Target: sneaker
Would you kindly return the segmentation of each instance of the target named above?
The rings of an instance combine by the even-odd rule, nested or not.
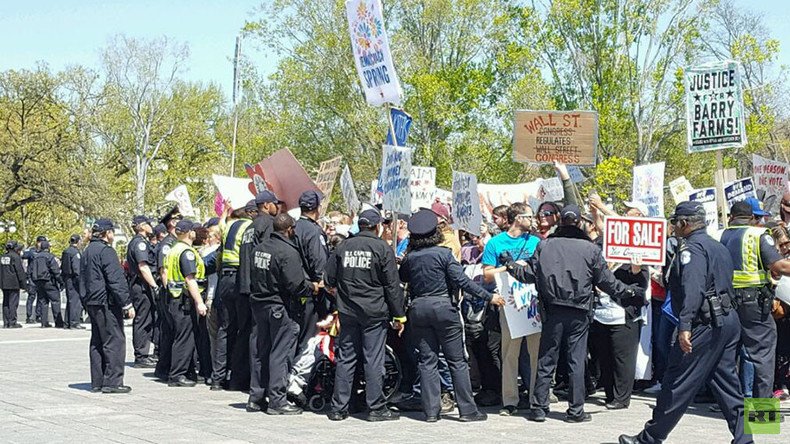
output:
[[[450,393],[443,393],[441,397],[441,408],[440,413],[448,413],[453,411],[455,407],[455,403]]]
[[[652,394],[657,394],[661,392],[662,386],[660,382],[657,382],[657,383],[650,387],[645,389],[643,393]]]
[[[371,422],[390,421],[399,419],[399,413],[390,410],[385,407],[380,409],[372,411],[368,414],[367,421]]]
[[[504,406],[501,410],[500,408],[499,415],[502,416],[512,416],[517,413],[518,410],[517,410],[516,406]]]
[[[477,411],[475,413],[468,415],[462,415],[459,417],[459,421],[462,422],[472,422],[483,421],[487,420],[487,415],[484,413]]]

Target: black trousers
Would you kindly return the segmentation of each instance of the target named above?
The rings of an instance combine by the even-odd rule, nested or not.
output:
[[[633,388],[640,334],[641,322],[627,321],[622,325],[606,325],[594,321],[590,329],[590,348],[595,351],[600,372],[600,382],[605,391],[606,402],[618,402],[629,406]]]
[[[542,332],[540,341],[538,365],[535,387],[535,408],[549,409],[549,392],[552,376],[556,368],[561,345],[565,346],[569,379],[568,396],[569,408],[566,413],[570,416],[579,416],[584,413],[585,387],[585,362],[587,354],[587,342],[590,324],[589,312],[585,310],[554,305],[549,305],[546,309],[546,318],[543,323]]]
[[[269,408],[281,408],[287,404],[286,396],[289,376],[294,361],[299,333],[299,324],[293,320],[282,305],[251,301],[252,311],[257,325],[258,333],[257,341],[258,355],[261,360],[261,386],[268,397]],[[259,393],[250,392],[250,401],[261,403],[264,397]]]
[[[75,327],[79,325],[83,308],[82,306],[79,289],[79,277],[77,276],[64,277],[66,297],[66,312],[65,321],[67,327]]]
[[[501,366],[499,357],[501,342],[501,333],[489,330],[481,323],[465,323],[466,347],[470,362],[470,373],[473,385],[480,387],[481,390],[493,391],[497,393],[501,393]]]
[[[478,410],[473,398],[468,366],[464,354],[463,335],[463,328],[458,310],[447,297],[422,297],[414,300],[408,314],[411,327],[410,337],[419,352],[419,365],[423,411],[428,416],[438,416],[441,409],[441,386],[438,368],[439,351],[442,351],[449,367],[455,391],[455,398],[461,415],[472,415]]]
[[[168,302],[172,297],[167,289],[161,287],[159,296],[155,301],[157,312],[160,319],[159,344],[158,348],[159,354],[159,358],[155,370],[155,374],[157,378],[164,380],[169,378],[171,363],[171,356],[173,340],[173,320],[170,314]]]
[[[110,387],[117,387],[123,385],[126,344],[125,335],[123,329],[123,312],[121,307],[88,305],[87,309],[91,324],[91,336],[89,350],[91,378],[91,388]]]
[[[216,313],[218,327],[214,345],[212,380],[216,383],[223,383],[229,376],[236,339],[238,326],[236,309],[235,305],[237,293],[236,278],[237,273],[224,271],[219,277],[212,308]]]
[[[40,322],[42,308],[41,303],[37,296],[37,287],[35,283],[31,279],[27,286],[26,313],[26,319],[33,319],[34,309],[35,306],[35,320]]]
[[[776,323],[770,312],[770,308],[763,310],[756,300],[752,301],[739,303],[737,311],[741,326],[741,342],[746,352],[747,358],[754,366],[754,379],[752,392],[753,398],[772,398],[775,370],[777,336]]]
[[[383,393],[383,380],[385,372],[385,353],[387,333],[387,322],[383,321],[370,324],[363,324],[351,317],[340,315],[340,332],[336,345],[337,349],[334,389],[332,400],[332,412],[347,412],[349,402],[351,398],[354,379],[358,363],[362,361],[364,366],[365,390],[367,405],[371,411],[382,409],[386,405]]]
[[[195,336],[194,325],[192,317],[193,309],[193,305],[192,301],[188,295],[184,294],[177,298],[171,296],[167,301],[169,314],[172,321],[173,333],[173,339],[171,349],[171,359],[169,373],[169,379],[173,380],[186,375],[190,370],[194,370]]]
[[[734,437],[733,444],[752,442],[752,436],[744,434],[743,396],[738,376],[736,372],[736,357],[738,353],[740,330],[737,313],[731,311],[724,319],[723,327],[717,328],[701,325],[694,327],[691,335],[692,353],[686,354],[681,350],[679,342],[674,343],[670,351],[668,366],[662,382],[662,389],[658,396],[656,405],[652,413],[652,419],[648,421],[639,436],[640,443],[659,443],[664,441],[686,411],[699,389],[707,382],[713,393]]]
[[[60,292],[57,286],[53,283],[49,281],[37,281],[36,284],[38,296],[41,302],[41,321],[42,325],[47,325],[49,320],[48,315],[48,306],[50,306],[53,315],[53,319],[56,327],[62,327],[64,323],[62,316],[61,309]]]
[[[265,393],[265,389],[261,384],[261,372],[262,364],[261,359],[258,353],[258,326],[255,318],[252,314],[252,307],[250,304],[250,331],[249,344],[250,366],[250,395],[251,399],[253,395],[260,397],[257,399],[263,399],[261,394]]]
[[[7,327],[17,324],[17,312],[19,303],[20,289],[2,289],[3,297],[3,316],[4,326]]]
[[[234,352],[231,356],[231,373],[230,390],[247,391],[250,387],[251,361],[250,342],[252,319],[249,296],[245,294],[235,295],[234,304],[234,310],[236,318],[236,338],[234,348]]]
[[[207,317],[199,315],[196,310],[193,310],[192,315],[193,328],[195,340],[195,345],[198,367],[198,375],[206,379],[211,378],[213,366],[211,356],[211,348],[207,322]]]
[[[154,318],[154,305],[150,287],[140,278],[134,278],[129,285],[130,297],[134,307],[135,313],[132,329],[132,340],[135,359],[141,359],[149,356],[151,343],[153,338]]]

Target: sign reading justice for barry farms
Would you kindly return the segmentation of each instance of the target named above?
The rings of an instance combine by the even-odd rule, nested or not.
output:
[[[541,111],[517,110],[515,114],[513,160],[517,162],[525,162],[541,164],[549,164],[556,161],[570,165],[595,166],[596,162],[596,150],[598,139],[598,113],[587,111]]]
[[[666,246],[666,220],[657,218],[637,218],[616,216],[605,218],[604,256],[607,262],[624,263],[630,263],[635,256],[641,257],[643,265],[664,266]]]

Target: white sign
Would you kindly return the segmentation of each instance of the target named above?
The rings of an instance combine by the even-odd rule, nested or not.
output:
[[[716,195],[716,189],[712,187],[695,191],[689,195],[689,201],[694,201],[702,203],[706,213],[706,222],[707,228],[706,230],[708,234],[715,237],[719,228],[718,217],[718,211]]]
[[[243,208],[254,196],[250,190],[251,179],[248,179],[217,175],[212,175],[213,181],[223,199],[229,201],[231,206],[234,210]]]
[[[348,164],[346,164],[341,174],[340,181],[342,195],[343,195],[349,214],[355,214],[359,211],[360,203],[355,189],[353,179]]]
[[[452,191],[453,189],[452,209],[453,228],[457,230],[464,230],[475,235],[480,235],[480,227],[482,222],[482,218],[480,200],[477,190],[477,180],[475,175],[454,171],[453,176]]]
[[[372,106],[379,106],[389,102],[396,105],[401,105],[402,92],[391,56],[387,34],[385,28],[381,0],[347,0],[346,9],[353,55],[367,103]]]
[[[633,178],[632,199],[646,204],[649,211],[648,217],[664,217],[664,194],[663,190],[664,184],[664,176],[665,162],[659,162],[659,163],[637,166],[633,168]]]
[[[563,200],[565,196],[562,182],[558,177],[547,179],[543,179],[541,182],[541,189],[539,197],[542,201],[550,201],[554,202]]]
[[[782,162],[774,161],[754,154],[753,157],[753,176],[755,188],[764,192],[765,194],[762,200],[764,204],[764,210],[771,212],[773,214],[778,214],[780,202],[782,195],[788,191],[790,176],[790,165]]]
[[[411,194],[411,212],[417,211],[420,208],[430,208],[434,201],[434,197],[436,193],[436,187],[435,183],[436,177],[436,169],[432,167],[422,167],[412,166],[409,185]]]
[[[674,180],[669,183],[670,191],[676,204],[687,200],[690,193],[694,191],[693,187],[685,176],[681,176]]]
[[[383,145],[383,154],[381,175],[383,196],[383,209],[392,211],[401,214],[411,214],[411,194],[409,185],[411,173],[411,161],[412,149],[405,147],[400,147],[388,145]]]
[[[724,185],[724,192],[727,204],[728,212],[734,203],[745,200],[749,198],[757,198],[756,192],[752,178],[748,178],[740,179]]]
[[[192,217],[196,215],[193,207],[191,201],[188,191],[185,185],[180,185],[168,194],[165,198],[165,200],[178,202],[177,204],[182,215],[189,217]]]
[[[507,301],[503,309],[511,336],[514,339],[541,332],[542,326],[538,306],[537,290],[534,284],[528,284],[522,283],[513,278],[506,272],[501,272],[495,275],[495,279],[499,294]]]

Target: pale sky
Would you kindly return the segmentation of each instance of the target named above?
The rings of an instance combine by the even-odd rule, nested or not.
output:
[[[0,70],[30,68],[38,61],[46,61],[55,71],[74,63],[94,68],[99,68],[99,51],[113,34],[121,33],[134,37],[152,38],[164,35],[189,44],[191,56],[185,77],[190,80],[216,82],[229,94],[232,81],[232,59],[236,35],[257,6],[268,0],[22,0],[0,0]],[[736,0],[737,4],[766,13],[766,21],[774,37],[780,40],[782,48],[780,63],[790,66],[790,11],[785,0]],[[243,50],[264,73],[273,71],[275,58],[256,50],[248,41]]]

